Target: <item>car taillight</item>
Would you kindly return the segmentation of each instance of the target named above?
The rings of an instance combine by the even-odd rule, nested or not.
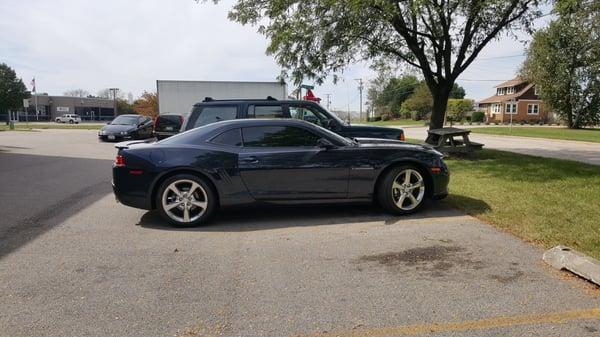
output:
[[[120,155],[117,155],[115,159],[114,166],[117,167],[124,167],[125,165],[125,161],[124,156]]]
[[[398,138],[399,140],[403,141],[405,140],[405,136],[404,133],[401,133]]]

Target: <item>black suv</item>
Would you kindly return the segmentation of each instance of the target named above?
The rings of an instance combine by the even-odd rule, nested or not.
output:
[[[345,137],[352,138],[376,138],[404,140],[404,134],[402,129],[372,126],[350,125],[325,109],[316,102],[296,100],[277,100],[270,97],[266,99],[246,99],[216,100],[207,97],[203,102],[195,104],[190,114],[182,127],[182,131],[190,130],[201,126],[220,121],[236,119],[253,118],[294,118],[308,121],[328,129]]]

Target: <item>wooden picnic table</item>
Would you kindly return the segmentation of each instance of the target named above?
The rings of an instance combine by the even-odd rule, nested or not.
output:
[[[470,130],[451,127],[446,128],[434,129],[428,131],[428,136],[425,142],[431,145],[437,150],[444,153],[471,153],[477,150],[482,150],[483,144],[470,141],[469,136]]]

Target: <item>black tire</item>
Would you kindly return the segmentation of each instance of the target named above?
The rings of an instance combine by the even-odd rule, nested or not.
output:
[[[161,184],[155,197],[156,206],[161,216],[171,224],[177,227],[195,227],[206,223],[210,218],[217,207],[217,200],[216,193],[211,186],[204,179],[192,174],[177,174],[167,179]],[[192,198],[198,202],[206,201],[206,207],[202,213],[199,206],[188,210],[190,218],[188,222],[182,221],[184,216],[183,210],[176,206],[170,213],[165,208],[163,201],[166,191],[167,195],[166,200],[174,201],[168,204],[177,203],[172,199],[177,195],[172,191],[167,191],[168,188],[179,181],[178,187],[183,189],[179,192],[186,192],[185,188],[189,182],[195,182],[201,189],[197,188],[194,192]],[[199,216],[195,219],[192,218],[197,210]],[[179,220],[173,216],[179,216]]]
[[[69,120],[69,124],[74,124],[74,121],[73,120]]]
[[[388,170],[380,181],[377,187],[377,198],[380,205],[388,212],[401,215],[414,213],[422,207],[428,194],[427,185],[425,179],[425,174],[418,168],[412,165],[399,165]],[[405,182],[406,172],[411,172],[411,178],[410,183]],[[399,179],[402,174],[402,184],[397,184],[398,188],[394,188],[394,183]],[[412,189],[408,186],[419,186]],[[416,201],[416,205],[413,206],[414,201]],[[414,197],[410,198],[409,194]],[[402,204],[401,208],[398,203]],[[420,176],[420,182],[418,179]]]

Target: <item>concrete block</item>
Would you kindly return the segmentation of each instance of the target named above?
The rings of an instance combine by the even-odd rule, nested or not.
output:
[[[565,269],[600,286],[600,261],[564,246],[557,246],[543,253],[543,260],[550,265],[560,270]]]

